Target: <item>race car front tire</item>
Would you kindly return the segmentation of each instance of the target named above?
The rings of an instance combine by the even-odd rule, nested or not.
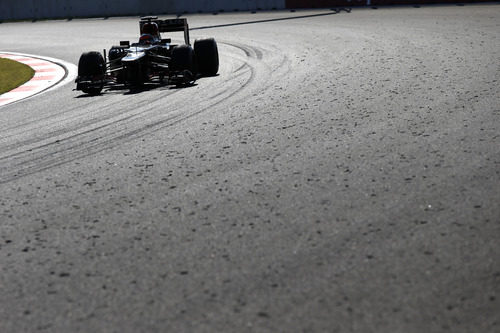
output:
[[[81,90],[85,93],[92,95],[98,95],[102,91],[104,84],[104,77],[106,69],[106,65],[103,57],[100,52],[90,51],[82,54],[79,60],[78,69],[78,74],[79,78],[91,78],[91,80],[96,82],[89,85],[83,85]]]
[[[175,71],[181,72],[187,70],[193,73],[195,72],[194,51],[192,47],[188,45],[180,45],[175,47],[172,51],[171,68]]]

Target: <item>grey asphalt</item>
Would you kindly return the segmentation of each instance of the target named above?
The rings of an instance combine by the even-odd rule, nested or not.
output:
[[[143,91],[110,90],[97,97],[86,97],[69,85],[29,100],[0,108],[0,332],[500,332],[500,52],[500,4],[483,5],[368,8],[336,13],[329,10],[188,15],[193,37],[215,37],[219,43],[221,62],[220,76],[201,79],[191,88],[152,87]],[[82,51],[105,49],[122,40],[135,40],[138,35],[137,17],[0,24],[0,50],[45,55],[76,63]]]

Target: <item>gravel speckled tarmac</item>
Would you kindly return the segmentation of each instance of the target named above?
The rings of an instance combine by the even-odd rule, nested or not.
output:
[[[193,37],[215,36],[219,43],[221,63],[220,76],[198,80],[197,85],[186,89],[159,87],[142,91],[113,90],[96,97],[84,97],[70,85],[23,102],[0,108],[0,332],[218,332],[492,332],[500,330],[500,40],[500,4],[483,5],[403,7],[354,10],[350,13],[325,10],[188,16]],[[106,49],[121,40],[138,38],[137,18],[98,19],[0,24],[0,49],[54,57],[76,64],[82,51]]]

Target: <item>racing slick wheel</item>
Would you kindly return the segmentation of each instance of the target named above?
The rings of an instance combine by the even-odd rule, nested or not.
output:
[[[216,41],[213,38],[197,39],[194,44],[194,48],[196,56],[198,71],[202,76],[214,76],[217,74],[219,67],[219,61],[218,50]]]
[[[78,70],[78,79],[80,82],[80,87],[83,92],[92,95],[98,95],[102,90],[104,86],[104,78],[106,70],[106,65],[103,56],[98,52],[93,51],[91,52],[83,53],[79,59]]]
[[[196,65],[194,57],[194,51],[192,47],[188,45],[180,45],[175,47],[172,51],[171,62],[171,67],[174,73],[176,73],[179,75],[175,79],[177,85],[191,85],[195,83],[196,77],[194,73],[196,73]]]

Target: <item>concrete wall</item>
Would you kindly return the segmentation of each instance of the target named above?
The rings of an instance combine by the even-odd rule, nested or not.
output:
[[[367,0],[286,0],[285,5],[287,9],[300,8],[321,8],[336,7],[343,6],[341,7],[358,6],[363,6],[367,4]]]
[[[0,20],[38,19],[47,18],[57,18],[80,17],[103,16],[137,15],[152,14],[162,14],[169,13],[174,14],[188,12],[213,12],[222,10],[226,11],[268,9],[285,9],[285,0],[0,0]]]
[[[285,8],[291,9],[294,8],[317,8],[340,7],[360,6],[379,5],[413,4],[427,4],[450,3],[461,3],[484,2],[496,2],[499,0],[428,0],[285,0]]]
[[[200,11],[205,12],[213,12],[221,10],[227,11],[242,10],[272,9],[285,9],[285,0],[184,0],[182,1],[176,1],[175,11],[180,12],[184,11],[191,12],[196,12]]]
[[[90,17],[96,16],[98,17],[128,15],[171,14],[204,12],[229,11],[239,10],[243,11],[250,10],[257,10],[307,8],[314,8],[348,6],[381,5],[394,4],[415,4],[456,2],[456,0],[0,0],[0,20],[40,19],[49,18]],[[460,2],[498,1],[499,0],[457,0]]]

